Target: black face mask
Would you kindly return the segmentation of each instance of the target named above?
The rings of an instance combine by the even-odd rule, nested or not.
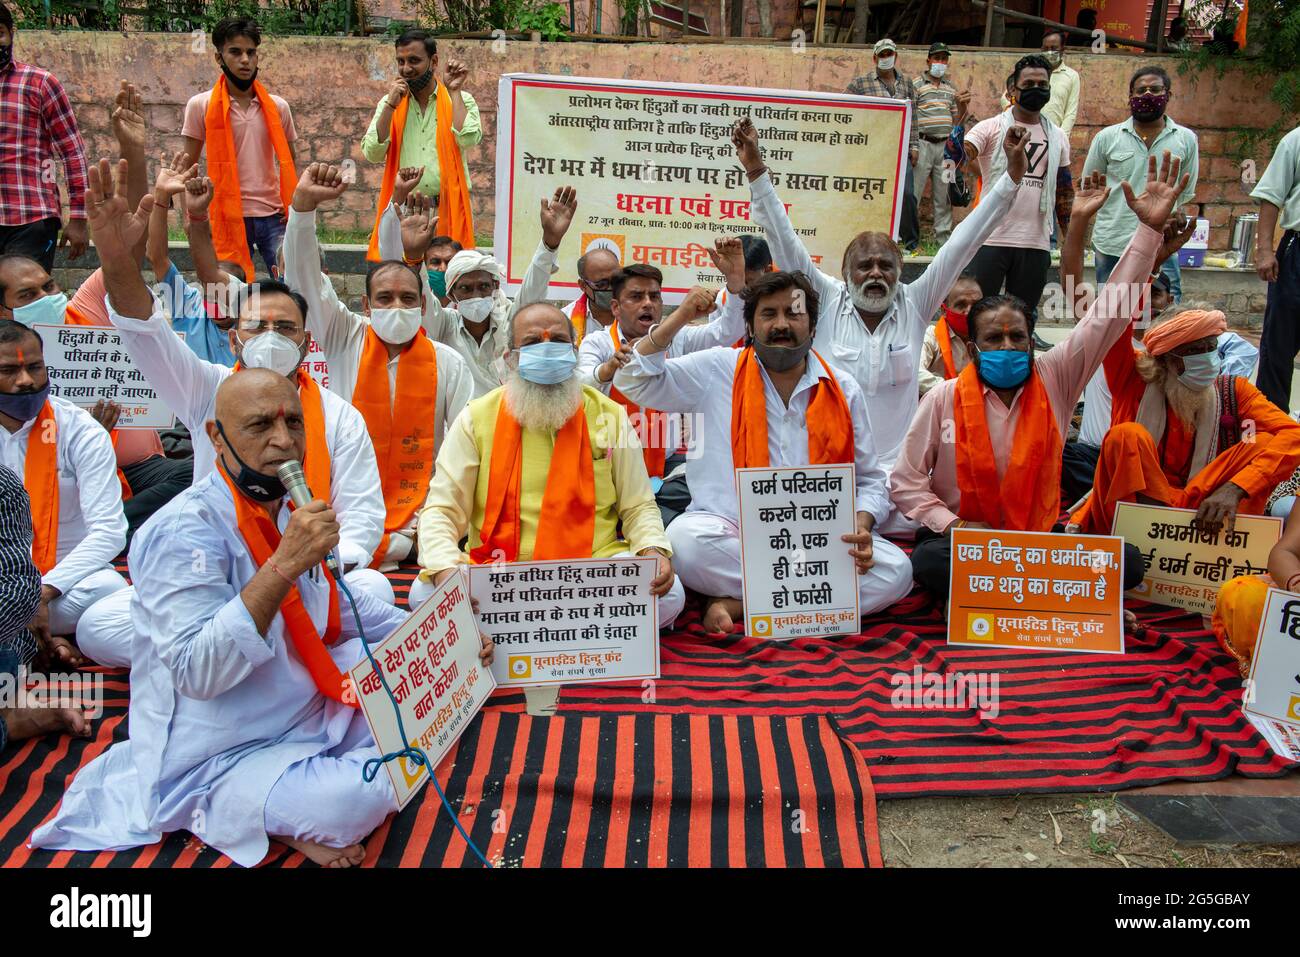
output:
[[[286,495],[286,488],[276,475],[267,475],[254,470],[246,464],[234,449],[225,433],[221,422],[217,420],[215,424],[230,454],[234,456],[240,467],[238,475],[232,475],[222,456],[221,459],[222,467],[240,491],[248,497],[258,502],[267,503],[278,501]]]
[[[753,338],[752,343],[755,354],[766,368],[776,372],[784,372],[793,368],[806,357],[811,349],[813,336],[809,336],[804,342],[792,345],[764,344]]]
[[[12,64],[12,44],[0,45],[0,72],[6,69]]]
[[[1032,113],[1039,113],[1050,100],[1051,92],[1050,87],[1033,87],[1017,91],[1017,104],[1023,109]]]
[[[238,90],[242,92],[247,91],[253,84],[256,80],[258,70],[255,68],[253,76],[246,81],[239,78],[229,70],[223,59],[221,62],[221,69],[229,84],[233,86]]]
[[[432,65],[422,76],[407,81],[408,90],[413,94],[421,91],[427,87],[433,80],[434,75]]]

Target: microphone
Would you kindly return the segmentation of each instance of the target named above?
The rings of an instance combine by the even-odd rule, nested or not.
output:
[[[276,473],[295,507],[304,507],[313,500],[313,495],[307,483],[301,463],[295,460],[289,460],[279,466]],[[332,549],[325,559],[326,566],[336,581],[340,580],[340,567]]]

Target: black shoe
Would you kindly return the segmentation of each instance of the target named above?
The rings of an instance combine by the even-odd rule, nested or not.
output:
[[[1053,346],[1048,342],[1042,339],[1036,332],[1032,334],[1032,340],[1033,346],[1036,351],[1043,352],[1050,350]]]

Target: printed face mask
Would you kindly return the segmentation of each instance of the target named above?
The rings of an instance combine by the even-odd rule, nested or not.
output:
[[[30,421],[38,415],[48,399],[50,388],[48,381],[45,387],[37,391],[20,393],[0,394],[0,412],[22,422]]]
[[[519,351],[519,374],[526,380],[537,384],[548,385],[563,382],[571,377],[576,366],[577,355],[571,343],[543,341],[524,346]]]
[[[1156,94],[1144,93],[1130,97],[1130,109],[1134,118],[1140,121],[1147,122],[1153,121],[1164,114],[1169,98],[1169,93]]]
[[[247,497],[259,502],[272,502],[281,500],[286,493],[286,488],[277,476],[261,473],[249,467],[233,448],[220,421],[215,422],[226,448],[235,459],[240,468],[238,474],[232,474],[221,456],[221,465],[234,483]]]
[[[1220,373],[1221,369],[1220,358],[1216,350],[1205,353],[1182,357],[1184,372],[1178,376],[1179,381],[1188,388],[1195,391],[1203,390],[1212,384]]]
[[[13,310],[14,319],[29,328],[35,324],[63,324],[69,300],[65,293],[59,292],[39,299]]]
[[[382,341],[395,345],[402,345],[410,341],[416,334],[420,327],[422,312],[418,307],[408,307],[406,308],[384,308],[372,309],[370,315],[372,327]]]
[[[1025,382],[1029,376],[1031,359],[1030,354],[1024,350],[1010,349],[975,353],[978,357],[978,374],[981,380],[991,387],[1003,389],[1016,388]]]
[[[472,322],[483,322],[490,316],[494,303],[493,297],[480,297],[458,301],[455,306],[463,319]]]
[[[281,375],[290,376],[297,370],[303,360],[303,353],[301,347],[286,337],[274,331],[268,331],[259,334],[243,343],[241,361],[243,367],[269,369]]]

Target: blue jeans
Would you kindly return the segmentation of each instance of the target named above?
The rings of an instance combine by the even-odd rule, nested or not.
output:
[[[1181,271],[1176,254],[1167,260],[1160,266],[1159,271],[1168,279],[1173,300],[1176,304],[1181,301]],[[1106,282],[1118,262],[1119,257],[1106,254],[1095,250],[1095,262],[1096,282],[1099,287]]]
[[[1269,516],[1281,517],[1285,520],[1290,514],[1293,509],[1296,502],[1296,496],[1283,496],[1273,503],[1268,512]]]
[[[285,223],[280,213],[260,217],[244,217],[247,244],[251,258],[255,247],[266,266],[269,274],[278,278],[277,255],[285,233]]]

